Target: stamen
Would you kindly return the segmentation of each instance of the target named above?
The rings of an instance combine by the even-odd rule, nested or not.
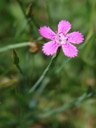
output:
[[[68,38],[67,39],[66,35],[61,34],[63,33],[59,34],[57,32],[57,37],[56,35],[55,40],[61,47],[61,44],[65,44],[66,43]]]

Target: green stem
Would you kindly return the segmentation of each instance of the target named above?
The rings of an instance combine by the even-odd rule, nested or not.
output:
[[[19,0],[17,0],[18,3],[21,8],[24,15],[26,17],[25,9],[21,1]]]
[[[55,114],[66,111],[68,109],[78,106],[82,101],[92,97],[92,96],[96,95],[96,91],[93,92],[89,93],[85,92],[87,93],[85,93],[75,101],[69,104],[63,106],[49,111],[43,114],[40,114],[36,117],[39,118],[46,118],[54,114]]]
[[[23,85],[23,90],[25,91],[25,90],[27,83],[25,75],[22,70],[20,66],[21,65],[16,65],[16,66],[18,70],[22,76],[24,87]],[[25,92],[24,92],[24,93],[25,93]]]
[[[32,27],[33,27],[32,23],[28,18],[26,14],[25,8],[24,7],[21,1],[19,0],[17,0],[18,3],[24,15],[26,20],[27,20],[29,24],[30,30],[32,33]]]
[[[30,102],[29,105],[31,109],[32,107],[37,105],[38,101],[38,98],[41,94],[47,85],[49,81],[49,79],[44,79],[44,80],[41,85],[37,90],[35,94],[34,95],[34,96]]]
[[[0,48],[0,52],[4,52],[12,49],[23,47],[29,46],[31,43],[32,42],[26,42],[22,43],[14,44],[3,47]]]
[[[56,53],[54,56],[52,56],[51,60],[46,68],[39,79],[37,81],[32,87],[29,91],[29,93],[31,93],[36,89],[43,79],[47,73],[53,61],[56,57]]]
[[[19,0],[17,0],[18,3],[22,11],[25,18],[28,22],[29,24],[31,34],[33,32],[32,29],[34,24],[38,30],[39,26],[37,22],[35,21],[34,17],[30,16],[30,17],[27,16],[26,11],[26,10],[23,5],[21,1]]]

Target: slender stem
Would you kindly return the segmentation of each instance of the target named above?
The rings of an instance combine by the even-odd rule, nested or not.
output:
[[[24,15],[26,20],[28,21],[31,33],[34,32],[32,30],[34,24],[38,30],[39,26],[35,20],[34,17],[29,16],[31,17],[29,17],[27,16],[26,11],[21,1],[19,0],[17,0],[18,4],[19,4],[22,11]]]
[[[24,7],[21,1],[19,0],[17,0],[17,1],[20,6],[25,17],[26,18],[25,8]]]
[[[49,81],[49,79],[45,79],[43,83],[42,81],[42,84],[38,89],[34,96],[36,98],[40,96],[40,94],[41,94],[48,83]]]
[[[24,89],[24,92],[27,84],[27,83],[25,75],[21,68],[19,64],[17,65],[16,66],[18,70],[22,76],[23,81],[24,85],[23,89],[24,87],[23,91]]]
[[[47,85],[49,81],[49,79],[44,79],[44,80],[41,85],[36,91],[36,93],[35,93],[33,98],[32,99],[29,104],[30,108],[32,108],[32,107],[37,105],[38,101],[38,97],[40,96],[44,89]]]
[[[30,42],[24,42],[22,43],[14,44],[3,47],[0,48],[0,52],[4,52],[8,50],[10,50],[16,48],[25,47],[30,45],[32,43]]]
[[[69,62],[71,59],[72,58],[69,58],[65,60],[61,66],[58,66],[60,67],[56,70],[55,71],[56,74],[60,72],[63,68],[65,64]]]
[[[17,0],[18,4],[19,4],[24,15],[26,20],[28,21],[30,27],[30,30],[32,30],[32,22],[29,22],[31,21],[27,19],[29,18],[27,17],[25,9],[21,1],[19,0]]]
[[[96,91],[93,92],[89,93],[85,92],[87,93],[85,93],[75,101],[69,104],[63,106],[49,111],[43,114],[40,114],[36,117],[39,118],[46,118],[54,114],[55,114],[66,111],[68,109],[78,106],[82,101],[92,97],[92,96],[96,95]]]
[[[20,60],[19,62],[19,58],[15,50],[13,48],[13,62],[17,68],[21,75],[23,80],[24,86],[23,85],[23,89],[25,92],[25,88],[27,84],[25,75],[22,69],[19,64]]]
[[[50,67],[53,62],[54,58],[55,60],[56,54],[53,56],[52,56],[51,60],[46,68],[39,79],[37,81],[32,87],[29,91],[29,93],[31,93],[36,89],[43,79],[47,73]]]
[[[28,22],[30,29],[31,34],[33,31],[32,30],[33,26],[31,20],[30,21],[28,17],[27,17],[25,9],[21,1],[19,0],[17,0],[18,3],[22,11],[25,18]]]

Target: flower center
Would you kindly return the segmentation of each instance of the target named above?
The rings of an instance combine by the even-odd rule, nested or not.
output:
[[[60,46],[63,44],[67,43],[68,36],[67,38],[66,35],[61,34],[57,34],[56,38],[55,36],[55,40],[58,44],[59,43]]]

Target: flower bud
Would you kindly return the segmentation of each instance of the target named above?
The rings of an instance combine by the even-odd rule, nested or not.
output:
[[[29,17],[31,17],[32,13],[32,4],[29,4],[28,8],[27,6],[26,15]]]
[[[40,44],[39,43],[35,41],[35,42],[30,43],[29,47],[29,51],[33,53],[37,53],[40,49]]]

